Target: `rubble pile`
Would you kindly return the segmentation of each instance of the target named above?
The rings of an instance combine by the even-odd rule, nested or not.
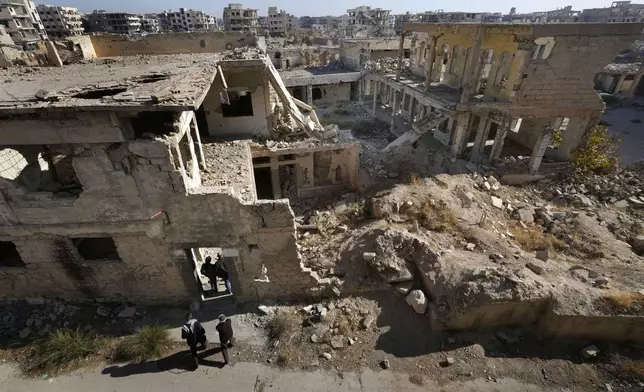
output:
[[[243,47],[235,48],[227,51],[224,55],[223,60],[239,60],[258,59],[263,58],[264,55],[262,54],[261,50],[255,47],[249,46],[245,46]]]
[[[391,57],[386,57],[376,60],[370,60],[366,62],[363,68],[368,71],[372,71],[386,73],[390,73],[394,72],[398,70],[398,59]],[[410,72],[410,66],[411,64],[410,59],[403,58],[402,63],[402,68],[403,72]]]

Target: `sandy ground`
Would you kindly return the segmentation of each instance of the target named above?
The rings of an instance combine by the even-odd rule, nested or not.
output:
[[[79,371],[66,376],[45,380],[20,378],[10,365],[0,365],[0,390],[7,392],[106,391],[133,392],[156,391],[195,391],[218,390],[254,392],[275,391],[295,392],[304,391],[318,392],[327,391],[341,392],[390,391],[513,392],[566,391],[560,387],[554,386],[528,384],[512,379],[498,379],[491,381],[481,378],[464,382],[451,382],[440,386],[429,379],[422,385],[413,384],[407,375],[386,371],[375,371],[366,369],[360,372],[347,372],[319,370],[311,372],[298,372],[282,370],[260,364],[241,362],[222,368],[203,365],[195,371],[189,371],[170,363],[166,369],[155,365],[125,365]]]
[[[609,131],[621,139],[621,144],[619,153],[620,157],[620,162],[622,166],[628,165],[644,158],[644,109],[630,108],[617,108],[615,109],[607,109],[602,119],[610,124]],[[633,119],[639,119],[643,123],[632,123]]]

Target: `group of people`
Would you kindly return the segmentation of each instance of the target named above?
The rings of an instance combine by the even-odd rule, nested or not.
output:
[[[210,280],[212,288],[215,292],[218,292],[217,282],[217,278],[223,280],[227,291],[230,294],[232,294],[232,290],[229,278],[228,272],[224,263],[221,259],[221,254],[217,254],[217,258],[213,264],[211,256],[207,256],[203,265],[202,266],[200,271],[202,275],[204,275]]]
[[[195,368],[199,367],[198,358],[198,345],[201,345],[201,349],[207,349],[208,341],[205,329],[199,321],[193,317],[192,313],[188,312],[185,317],[185,323],[182,327],[181,331],[182,335],[182,339],[186,340],[191,352]],[[220,343],[225,365],[229,364],[229,358],[228,349],[233,346],[233,332],[231,320],[221,313],[218,318],[219,322],[216,327],[219,337]]]
[[[198,359],[198,344],[203,349],[207,348],[208,342],[205,329],[199,321],[193,317],[192,313],[188,312],[185,317],[185,323],[182,327],[182,339],[186,340],[191,352],[195,368],[199,366]],[[201,274],[206,276],[211,281],[211,285],[214,291],[218,293],[217,283],[217,279],[223,280],[228,293],[232,295],[232,289],[226,267],[221,259],[221,254],[217,254],[215,262],[214,263],[211,256],[207,256],[200,270]],[[227,318],[224,314],[220,314],[218,318],[219,322],[216,327],[219,337],[225,366],[229,363],[228,349],[233,346],[233,332],[231,320]]]

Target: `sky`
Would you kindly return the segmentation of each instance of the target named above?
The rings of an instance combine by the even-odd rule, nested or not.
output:
[[[435,2],[430,2],[418,0],[366,0],[361,2],[336,0],[251,0],[239,1],[246,8],[254,8],[259,10],[259,16],[267,15],[268,6],[275,6],[297,16],[318,16],[331,15],[338,16],[346,13],[347,9],[362,5],[367,5],[391,10],[395,14],[403,13],[407,11],[414,12],[432,11],[440,9],[448,11],[499,12],[508,13],[511,7],[516,7],[518,13],[550,10],[563,7],[567,5],[572,5],[574,10],[580,10],[586,8],[610,7],[612,0],[579,0],[563,2],[556,0],[544,0],[532,2],[528,4],[515,0],[492,0],[488,1],[462,0],[439,0]],[[76,7],[83,12],[90,12],[95,9],[105,9],[109,11],[120,11],[141,13],[156,12],[164,10],[175,10],[180,7],[198,9],[216,17],[221,17],[223,8],[227,5],[229,1],[213,0],[62,0],[50,0],[40,1],[36,0],[36,5],[41,3]]]

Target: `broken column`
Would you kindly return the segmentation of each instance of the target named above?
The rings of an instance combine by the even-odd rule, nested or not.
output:
[[[474,145],[471,153],[470,160],[474,162],[479,162],[481,159],[481,155],[484,150],[486,141],[489,133],[492,122],[487,113],[481,116],[478,129],[476,135]]]
[[[379,85],[380,85],[379,81],[375,80],[374,83],[373,101],[372,114],[374,117],[376,114],[377,100],[379,92]]]
[[[510,128],[511,121],[507,117],[501,124],[498,128],[495,137],[493,146],[489,156],[490,160],[493,160],[499,158],[502,152],[504,145],[505,139]]]
[[[464,144],[467,133],[467,128],[469,123],[470,117],[470,113],[466,112],[467,113],[461,113],[456,116],[456,126],[454,130],[454,134],[452,138],[451,150],[454,155],[459,155],[462,151],[462,147]]]
[[[428,50],[429,48],[428,56],[426,62],[426,73],[425,88],[425,92],[428,92],[432,79],[432,72],[435,59],[436,55],[436,37],[429,37],[428,44]]]
[[[399,45],[398,62],[398,68],[396,76],[396,80],[400,80],[401,75],[402,71],[403,56],[404,50],[404,43],[405,35],[404,30],[401,34]]]
[[[551,126],[546,126],[534,145],[532,154],[529,163],[529,169],[530,173],[535,174],[537,173],[543,157],[547,148],[550,143],[552,135],[554,128]]]
[[[481,49],[485,28],[483,25],[479,25],[477,33],[477,38],[474,45],[471,49],[466,61],[462,84],[461,83],[463,89],[460,102],[464,104],[468,102],[475,89],[478,84],[478,78],[480,61],[479,60],[481,53]]]
[[[571,117],[566,128],[562,133],[561,143],[557,147],[553,153],[554,159],[565,161],[570,159],[572,150],[578,146],[579,146],[583,139],[584,135],[598,123],[599,119],[599,114],[598,116],[588,117]]]
[[[271,174],[271,182],[273,194],[273,199],[281,199],[282,197],[281,192],[281,188],[279,175],[279,171],[278,156],[270,156]]]
[[[50,66],[62,67],[63,63],[55,46],[54,42],[53,42],[49,40],[45,40],[44,42],[47,50],[47,58]]]
[[[312,89],[312,85],[307,85],[307,93],[306,91],[307,97],[307,104],[311,106],[313,104]]]
[[[398,91],[392,88],[393,98],[391,103],[392,111],[390,127],[390,130],[394,131],[395,127],[395,123],[396,111],[397,113],[400,97],[400,95]]]

